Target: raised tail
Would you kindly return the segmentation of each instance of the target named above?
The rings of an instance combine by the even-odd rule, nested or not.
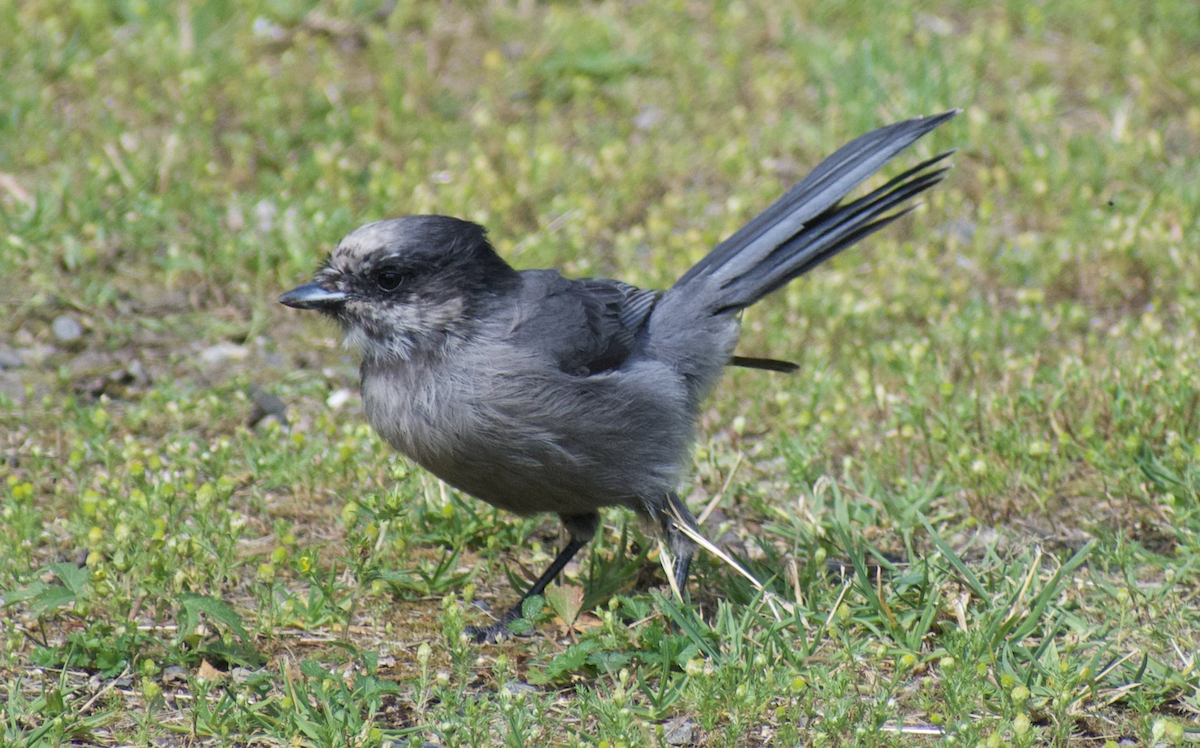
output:
[[[932,117],[916,118],[886,126],[853,140],[830,156],[771,206],[714,249],[675,283],[675,289],[705,277],[716,281],[717,292],[711,310],[717,314],[740,311],[844,249],[909,212],[914,206],[888,213],[941,180],[950,167],[938,165],[954,152],[948,151],[923,162],[858,200],[841,204],[844,197],[907,147],[960,112],[956,109]]]

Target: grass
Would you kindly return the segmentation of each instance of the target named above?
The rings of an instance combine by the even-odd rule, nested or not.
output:
[[[0,349],[18,350],[25,365],[0,371],[1,744],[564,745],[1171,745],[1197,739],[1200,554],[1200,232],[1200,19],[1192,2],[735,2],[592,3],[479,0],[451,5],[400,0],[388,15],[372,0],[193,0],[177,3],[0,1]],[[303,279],[340,236],[368,219],[431,211],[480,220],[512,263],[662,287],[844,141],[884,123],[956,105],[967,110],[916,150],[960,147],[955,170],[919,211],[747,313],[741,350],[800,361],[795,377],[732,370],[706,411],[687,499],[697,511],[716,501],[705,532],[757,572],[792,608],[772,607],[712,558],[697,562],[690,607],[667,598],[652,535],[615,510],[595,546],[530,612],[535,635],[484,648],[464,643],[461,629],[509,603],[560,543],[552,520],[512,518],[448,489],[386,449],[361,418],[355,363],[320,322],[277,306],[273,297]],[[83,333],[64,341],[51,328],[64,315]]]

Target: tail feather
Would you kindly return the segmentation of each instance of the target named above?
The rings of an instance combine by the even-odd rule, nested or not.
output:
[[[881,215],[941,181],[948,167],[928,171],[951,154],[951,150],[917,165],[861,199],[842,205],[841,199],[909,145],[960,112],[953,110],[933,117],[912,119],[873,131],[843,146],[766,210],[710,252],[674,285],[681,286],[701,276],[712,276],[722,290],[713,310],[718,313],[744,308],[906,213]]]
[[[891,215],[880,216],[941,181],[950,168],[945,167],[924,173],[920,172],[951,154],[947,152],[921,164],[897,184],[898,179],[847,205],[836,205],[809,223],[801,233],[777,248],[754,268],[728,284],[719,312],[737,310],[747,307],[845,249],[911,211],[916,205]]]
[[[785,373],[793,373],[799,370],[799,365],[792,362],[760,357],[734,356],[729,361],[729,366],[757,369]]]

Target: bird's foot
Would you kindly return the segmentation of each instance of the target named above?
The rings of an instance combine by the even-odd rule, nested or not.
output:
[[[475,644],[494,644],[511,635],[509,625],[520,617],[521,610],[519,605],[506,613],[490,626],[467,626],[463,631]]]

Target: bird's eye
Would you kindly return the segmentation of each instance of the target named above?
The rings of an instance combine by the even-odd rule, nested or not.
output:
[[[403,277],[401,272],[393,268],[384,268],[377,270],[374,276],[375,281],[380,289],[390,292],[395,290],[400,286]]]

